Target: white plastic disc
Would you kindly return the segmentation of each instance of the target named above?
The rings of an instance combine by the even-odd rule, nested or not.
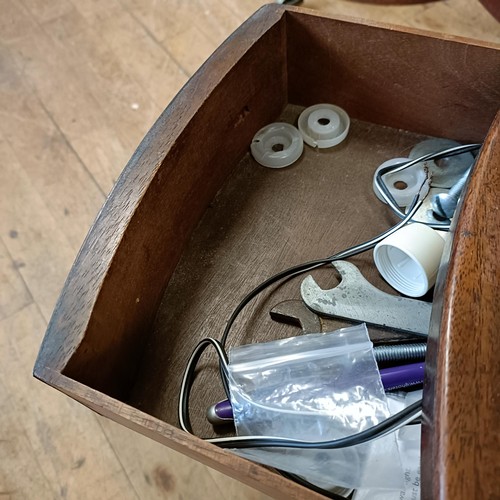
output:
[[[407,207],[418,193],[427,176],[422,164],[417,164],[401,171],[394,173],[390,172],[382,176],[382,180],[395,200],[400,207]],[[376,195],[382,202],[386,203],[375,182],[376,175],[382,168],[394,165],[398,163],[411,161],[407,158],[395,158],[386,161],[379,166],[376,171],[373,178],[373,189]]]
[[[298,127],[302,135],[305,142],[312,147],[327,148],[337,145],[343,141],[347,136],[350,124],[350,120],[348,114],[340,107],[330,104],[319,104],[306,108],[300,115],[298,121]]]
[[[303,140],[301,135],[295,127],[286,123],[277,122],[267,125],[256,133],[251,144],[251,151],[252,155],[257,162],[262,165],[271,168],[282,168],[290,165],[296,161],[301,155],[303,151]]]

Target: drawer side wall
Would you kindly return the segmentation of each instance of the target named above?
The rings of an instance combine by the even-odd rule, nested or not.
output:
[[[275,10],[266,19],[263,11],[245,25],[212,56],[190,81],[148,134],[122,175],[113,194],[103,209],[103,218],[111,214],[132,212],[103,279],[85,331],[76,331],[73,341],[78,344],[65,365],[63,358],[58,360],[65,375],[113,396],[124,398],[129,390],[163,291],[175,267],[189,236],[221,185],[248,148],[248,144],[256,130],[279,115],[287,100],[285,44],[285,29],[281,11]],[[113,237],[118,228],[111,223],[101,224],[98,219],[92,231],[95,248],[82,248],[84,258],[99,261],[100,242]],[[61,330],[75,321],[67,313],[61,318],[56,311],[49,328]],[[63,291],[65,304],[78,301],[78,290],[71,289]],[[79,269],[80,287],[85,274],[93,270]],[[142,186],[136,200],[137,185]]]
[[[449,39],[403,31],[398,31],[295,12],[287,12],[287,24],[289,83],[289,100],[294,103],[307,106],[323,102],[336,104],[344,108],[354,118],[437,137],[444,137],[462,141],[482,142],[500,104],[500,50]]]

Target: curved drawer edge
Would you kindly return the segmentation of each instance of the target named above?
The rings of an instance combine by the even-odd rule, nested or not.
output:
[[[448,266],[440,271],[430,332],[426,380],[424,388],[424,423],[422,441],[422,498],[447,498],[451,499],[496,498],[500,495],[500,482],[498,476],[498,465],[500,461],[500,362],[500,344],[497,339],[500,323],[500,116],[499,111],[484,143],[461,205],[460,215],[453,230],[453,240],[448,249]]]
[[[125,234],[148,189],[153,185],[160,168],[175,151],[179,139],[224,79],[261,38],[278,24],[283,17],[286,9],[276,5],[266,5],[260,9],[231,35],[212,55],[190,79],[160,116],[141,142],[124,169],[95,220],[77,256],[59,297],[42,343],[34,368],[34,376],[43,380],[44,367],[61,373],[83,338],[101,289]]]

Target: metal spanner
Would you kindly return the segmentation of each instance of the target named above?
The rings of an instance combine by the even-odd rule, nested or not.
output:
[[[279,303],[271,309],[270,315],[273,320],[300,326],[303,334],[319,333],[332,331],[332,325],[329,324],[332,320],[321,318],[307,307],[302,300],[287,300]],[[402,337],[400,335],[395,338],[387,338],[383,339],[386,343],[382,345],[374,345],[374,354],[378,363],[405,362],[425,359],[426,342],[408,343],[408,337]],[[334,328],[338,328],[337,324]]]
[[[283,323],[293,324],[299,326],[304,334],[319,333],[323,331],[323,322],[320,317],[306,306],[302,300],[287,300],[279,303],[270,310],[270,315],[273,320]]]
[[[341,282],[337,287],[327,290],[321,289],[312,276],[305,277],[301,285],[301,295],[305,303],[312,311],[327,317],[334,317],[365,322],[369,324],[427,336],[429,329],[432,304],[422,301],[391,295],[380,290],[367,281],[355,265],[346,261],[336,261],[331,264],[338,270],[341,276]]]

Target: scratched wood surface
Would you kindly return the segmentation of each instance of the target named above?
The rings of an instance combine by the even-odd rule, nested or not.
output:
[[[225,38],[264,2],[256,0],[195,1],[111,0],[105,3],[94,0],[2,0],[0,7],[0,267],[0,498],[228,498],[265,498],[261,494],[152,441],[100,417],[32,378],[31,371],[41,338],[62,285],[88,228],[121,170],[139,142],[164,107],[197,68]],[[306,2],[304,6],[333,14],[339,13],[499,42],[500,26],[476,0],[454,0],[399,7],[319,0]]]

